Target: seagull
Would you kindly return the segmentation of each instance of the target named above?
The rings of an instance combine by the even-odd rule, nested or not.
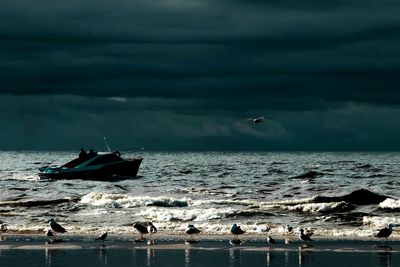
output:
[[[305,231],[302,229],[300,229],[299,238],[301,240],[305,242],[313,241],[310,237],[310,235],[303,232]]]
[[[94,240],[98,240],[102,241],[102,246],[104,246],[104,242],[108,235],[108,232],[107,231],[101,235]]]
[[[246,120],[249,121],[250,121],[257,124],[262,122],[263,121],[265,117],[261,116],[262,117],[250,118]]]
[[[310,228],[308,228],[305,230],[305,234],[309,236],[310,238],[314,233],[314,231]]]
[[[376,237],[381,238],[385,238],[387,242],[388,237],[392,234],[393,228],[392,230],[393,225],[389,223],[387,227],[381,229],[375,236]]]
[[[293,227],[292,227],[288,224],[287,223],[285,230],[286,230],[286,234],[291,234],[293,231]]]
[[[47,222],[49,222],[49,225],[52,230],[57,233],[63,233],[67,232],[64,227],[61,226],[61,225],[54,221],[56,220],[52,219],[51,219]]]
[[[149,233],[147,228],[145,224],[137,223],[136,222],[133,226],[140,234],[141,235],[140,240],[143,240],[143,234],[147,234]]]
[[[6,223],[2,223],[0,227],[0,231],[2,232],[6,232],[8,230],[7,225]]]
[[[187,234],[191,236],[191,240],[193,240],[193,235],[195,234],[199,234],[200,232],[200,230],[193,225],[191,224],[189,224],[187,230],[186,229],[186,234]]]
[[[48,229],[46,232],[46,236],[49,237],[55,236],[54,235],[51,229]]]
[[[276,244],[277,242],[270,236],[268,236],[267,241],[268,243],[272,245],[272,244]]]
[[[237,239],[238,239],[238,235],[244,234],[245,232],[242,228],[235,223],[234,223],[231,228],[230,231],[235,237]]]
[[[149,234],[149,238],[151,241],[151,236],[157,232],[157,228],[154,226],[152,222],[148,222],[147,225],[147,230]]]

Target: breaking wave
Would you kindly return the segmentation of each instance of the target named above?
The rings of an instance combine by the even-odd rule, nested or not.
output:
[[[136,207],[145,206],[168,207],[188,207],[188,199],[185,198],[179,199],[164,196],[156,197],[145,196],[141,197],[135,197],[124,194],[113,194],[97,192],[91,192],[81,198],[81,203],[88,204],[95,206],[105,206],[121,208]]]
[[[289,210],[305,212],[318,213],[324,213],[339,212],[348,211],[354,209],[355,207],[354,205],[341,201],[341,202],[319,203],[300,204],[293,206],[288,206],[287,209]]]
[[[391,198],[387,198],[387,199],[380,203],[379,204],[379,208],[383,209],[396,210],[400,210],[400,200],[396,200]]]

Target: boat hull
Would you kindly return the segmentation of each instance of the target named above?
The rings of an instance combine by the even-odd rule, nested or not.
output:
[[[99,180],[107,181],[127,179],[136,177],[141,163],[144,158],[131,158],[133,159],[124,160],[98,166],[93,166],[78,168],[62,168],[48,169],[38,174],[41,179],[53,179],[57,180],[66,179]]]

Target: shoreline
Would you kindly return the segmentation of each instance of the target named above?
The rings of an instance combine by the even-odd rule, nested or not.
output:
[[[386,242],[379,240],[364,240],[315,238],[313,242],[307,244],[295,238],[287,245],[277,237],[278,244],[268,245],[265,239],[260,237],[256,240],[245,237],[240,238],[244,243],[233,245],[229,242],[232,236],[220,236],[216,239],[209,236],[207,238],[197,237],[199,243],[191,244],[185,243],[185,236],[155,236],[155,243],[151,244],[144,242],[133,242],[137,236],[130,236],[110,235],[103,245],[101,241],[93,241],[93,236],[58,235],[65,241],[48,244],[48,238],[41,235],[2,235],[4,240],[0,241],[0,262],[7,263],[7,266],[20,267],[31,266],[38,267],[73,266],[77,267],[98,266],[114,266],[193,267],[197,266],[224,267],[254,266],[271,267],[277,266],[338,267],[358,267],[365,266],[388,267],[399,266],[394,263],[400,262],[400,240],[390,240]]]
[[[390,243],[394,243],[398,242],[400,245],[400,239],[393,237],[389,237],[386,242],[385,239],[373,237],[360,237],[338,236],[333,237],[325,236],[317,236],[313,235],[311,245],[312,243],[331,242],[353,242]],[[0,235],[0,244],[5,241],[14,240],[14,241],[29,240],[37,241],[38,240],[49,240],[49,238],[42,234],[30,234],[9,233]],[[58,234],[52,238],[61,238],[65,240],[70,240],[74,242],[84,242],[91,241],[97,238],[100,235],[86,234],[87,235],[79,234],[68,233],[64,234]],[[234,239],[233,235],[228,235],[224,234],[218,235],[204,234],[202,235],[194,236],[194,240],[197,240],[201,242],[215,242],[215,243],[227,241]],[[156,234],[152,236],[152,240],[156,240],[160,242],[175,242],[184,241],[190,239],[189,235],[177,234]],[[130,235],[114,234],[108,233],[107,241],[126,242],[133,242],[139,240],[140,235],[135,233]],[[247,243],[251,242],[255,243],[266,242],[268,234],[259,235],[251,234],[238,236],[243,243]],[[297,234],[292,235],[271,235],[275,240],[281,243],[287,238],[291,243],[305,243],[299,239]],[[144,234],[144,240],[148,240],[148,236]]]

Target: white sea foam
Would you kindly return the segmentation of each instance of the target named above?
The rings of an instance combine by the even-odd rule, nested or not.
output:
[[[235,213],[236,209],[230,208],[225,208],[219,209],[215,208],[199,209],[198,208],[184,209],[171,208],[167,209],[150,208],[143,210],[136,215],[141,216],[149,220],[162,222],[175,221],[207,221],[211,220],[220,219]]]
[[[377,227],[381,227],[386,226],[390,223],[396,226],[396,225],[400,225],[400,217],[388,216],[389,217],[371,216],[364,216],[363,219],[363,224]]]
[[[165,196],[153,197],[147,196],[135,197],[124,194],[113,194],[97,192],[91,192],[81,198],[81,203],[90,204],[94,206],[111,206],[119,208],[146,206],[172,207],[185,207],[189,205],[189,200],[185,198],[179,199]]]
[[[379,207],[383,209],[400,209],[400,200],[393,199],[391,198],[387,198],[387,199],[380,203],[379,202]]]
[[[287,206],[286,208],[289,210],[299,211],[315,213],[326,213],[334,211],[343,210],[347,210],[351,207],[345,202],[330,202],[328,203],[316,203],[300,204],[293,206]]]

